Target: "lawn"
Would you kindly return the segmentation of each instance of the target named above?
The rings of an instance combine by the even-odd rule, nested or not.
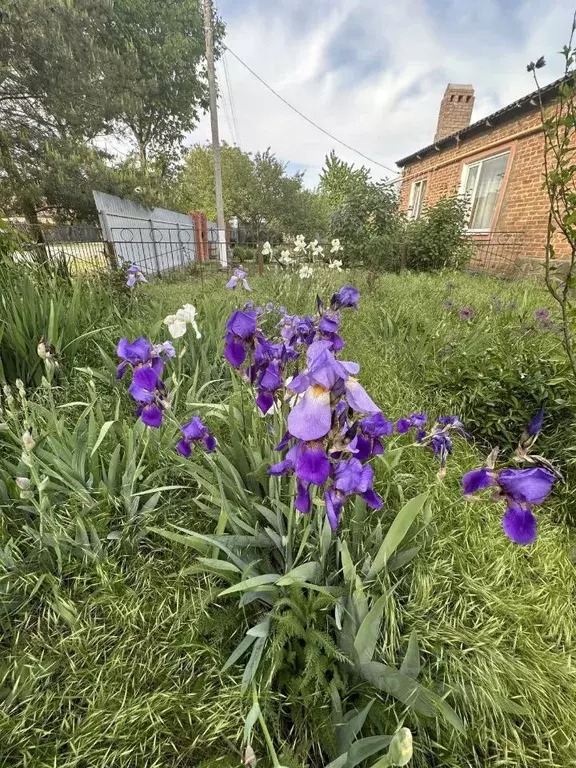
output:
[[[251,390],[222,359],[224,327],[229,314],[246,302],[284,304],[290,312],[314,313],[316,292],[327,302],[334,289],[348,281],[360,289],[359,310],[342,309],[343,359],[360,363],[359,379],[386,417],[395,422],[412,412],[460,416],[471,438],[455,437],[444,478],[432,452],[395,436],[383,456],[374,456],[375,489],[385,500],[380,512],[347,502],[337,534],[348,543],[359,577],[406,501],[428,490],[429,498],[393,562],[366,589],[366,600],[385,606],[374,643],[377,660],[400,668],[412,633],[419,643],[420,685],[449,706],[450,716],[439,705],[429,714],[383,689],[370,693],[365,681],[338,692],[347,708],[360,710],[372,696],[375,702],[360,734],[374,738],[406,725],[413,733],[415,766],[569,767],[576,764],[573,722],[576,715],[574,523],[574,398],[550,299],[537,284],[462,274],[336,274],[326,271],[310,280],[270,274],[250,277],[253,293],[226,290],[220,275],[139,284],[133,297],[110,298],[110,316],[97,315],[102,332],[78,322],[76,331],[91,334],[63,355],[52,385],[5,397],[0,468],[3,655],[0,668],[0,766],[42,768],[136,768],[140,766],[241,766],[245,722],[253,704],[253,690],[241,691],[246,657],[222,671],[223,664],[259,615],[255,600],[238,608],[238,595],[220,596],[231,574],[200,567],[197,543],[158,534],[178,526],[204,534],[220,533],[236,512],[244,527],[259,504],[282,510],[293,489],[290,480],[266,479],[265,463],[274,456],[265,420],[255,415]],[[274,627],[293,656],[271,641],[256,680],[261,711],[280,763],[285,766],[324,766],[337,756],[331,718],[335,680],[348,674],[330,647],[312,656],[313,639],[297,644],[277,610]],[[538,541],[525,548],[512,543],[502,531],[503,502],[464,500],[461,475],[483,465],[491,448],[500,445],[506,463],[524,428],[543,403],[546,414],[538,448],[560,466],[566,478],[537,509]],[[159,343],[168,337],[161,320],[187,302],[196,305],[201,340],[190,330],[174,343],[180,356],[165,365],[173,403],[162,428],[153,431],[135,419],[124,381],[114,384],[116,339],[143,335]],[[321,630],[337,637],[330,589],[342,588],[336,566],[325,577],[327,603],[319,605],[323,592],[287,586],[285,600],[291,611],[307,615],[302,637],[315,639]],[[178,425],[197,412],[221,444],[213,455],[196,445],[189,460],[174,453]],[[311,513],[293,525],[322,541],[324,507],[316,502]],[[25,424],[34,423],[36,464],[22,465],[20,437]],[[251,742],[262,765],[274,765],[259,721],[254,721]],[[22,473],[40,481],[34,503],[13,484]],[[341,765],[373,766],[375,758]],[[212,562],[217,550],[203,553]],[[271,430],[282,425],[272,416]]]

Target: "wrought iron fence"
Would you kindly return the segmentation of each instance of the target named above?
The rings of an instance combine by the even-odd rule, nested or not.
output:
[[[496,231],[485,235],[468,235],[474,250],[473,255],[467,267],[468,272],[483,272],[511,277],[519,276],[518,261],[522,257],[530,255],[534,257],[543,246],[522,232],[514,231]]]
[[[266,262],[276,264],[283,245],[276,233],[248,233],[242,230],[229,230],[224,244],[215,240],[216,232],[209,232],[207,236],[195,231],[195,227],[169,224],[150,227],[110,227],[106,239],[98,226],[86,224],[68,226],[60,225],[44,225],[36,230],[20,224],[25,236],[14,258],[23,262],[41,263],[48,260],[71,276],[108,272],[113,268],[136,263],[146,275],[164,275],[181,270],[190,271],[202,278],[223,269],[220,259],[223,251],[226,255],[228,272],[240,264],[260,267]],[[543,246],[527,237],[523,232],[498,231],[485,236],[471,236],[474,254],[466,270],[511,277],[521,275],[518,264],[522,257],[536,257]],[[262,248],[267,239],[273,245],[274,254],[262,256]],[[406,254],[406,244],[398,243],[398,254]],[[399,267],[405,262],[403,258],[398,259]]]

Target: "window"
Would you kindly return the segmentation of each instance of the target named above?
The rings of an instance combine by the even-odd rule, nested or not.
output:
[[[417,219],[421,214],[426,194],[426,188],[427,184],[426,179],[424,179],[412,183],[412,184],[408,209],[408,217],[412,219]]]
[[[469,202],[470,208],[470,214],[468,226],[469,230],[475,232],[489,232],[492,225],[502,183],[507,167],[509,152],[505,152],[464,166],[461,179],[460,194],[465,195]]]

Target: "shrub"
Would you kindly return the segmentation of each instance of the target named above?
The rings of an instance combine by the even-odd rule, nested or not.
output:
[[[406,251],[405,266],[416,271],[436,271],[442,269],[457,269],[463,267],[472,256],[472,245],[463,237],[468,215],[467,202],[461,198],[453,198],[443,198],[433,206],[426,208],[419,218],[407,222],[405,232]]]

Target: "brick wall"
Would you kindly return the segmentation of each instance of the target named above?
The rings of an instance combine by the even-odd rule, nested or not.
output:
[[[479,257],[491,246],[501,245],[501,261],[523,257],[544,258],[547,226],[548,202],[543,183],[544,136],[540,128],[539,111],[535,110],[516,119],[512,119],[493,128],[449,146],[404,167],[400,197],[400,209],[407,211],[412,181],[427,178],[425,206],[434,205],[440,198],[457,194],[459,189],[463,165],[481,157],[495,154],[506,149],[510,150],[507,171],[500,192],[499,204],[490,236],[483,235],[473,236],[479,247]],[[559,257],[569,257],[569,249],[559,236],[554,243]],[[493,268],[500,266],[496,257]]]

